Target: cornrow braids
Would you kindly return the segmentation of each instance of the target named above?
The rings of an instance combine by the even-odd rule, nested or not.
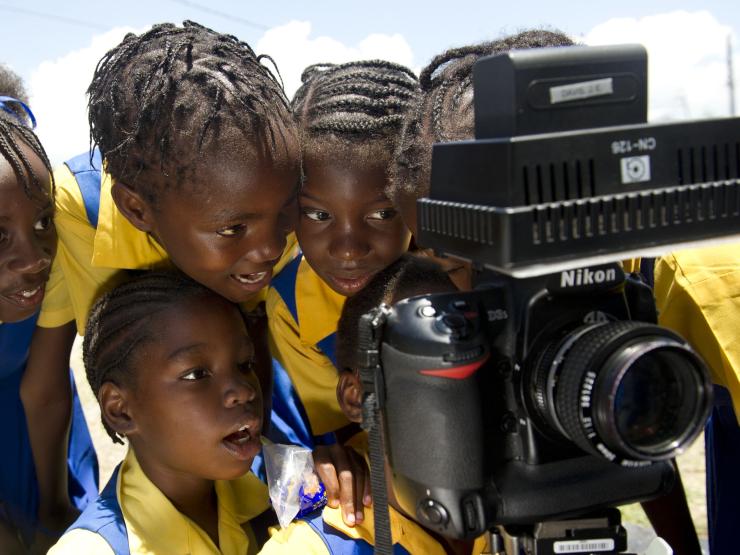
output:
[[[426,258],[407,253],[373,277],[369,283],[360,291],[346,300],[337,327],[337,366],[339,370],[355,369],[358,344],[358,328],[361,316],[384,303],[389,305],[411,296],[443,291],[454,291],[455,287],[448,275],[438,264]]]
[[[31,199],[54,199],[54,179],[51,165],[47,155],[36,134],[28,127],[11,114],[0,111],[0,153],[11,167],[18,181],[27,196]],[[30,149],[42,162],[47,171],[51,181],[51,190],[47,190],[44,179],[35,173],[31,161],[24,150],[23,145]]]
[[[474,138],[474,120],[472,72],[475,62],[482,57],[519,49],[574,45],[573,41],[560,31],[540,30],[525,31],[496,40],[450,49],[435,57],[420,73],[421,95],[405,121],[399,138],[396,152],[389,171],[390,179],[386,193],[397,207],[402,196],[418,198],[428,195],[430,186],[432,143]]]
[[[318,64],[307,67],[302,74],[302,85],[294,95],[293,106],[303,137],[305,148],[321,150],[321,144],[330,141],[353,145],[380,143],[391,153],[405,116],[418,94],[418,82],[413,72],[404,66],[383,60],[371,60],[339,64]]]
[[[251,144],[258,155],[269,155],[275,163],[292,163],[298,166],[298,155],[291,152],[290,145],[297,145],[297,134],[289,103],[281,84],[262,62],[270,57],[257,55],[249,45],[230,35],[221,34],[191,21],[185,21],[181,27],[168,23],[156,25],[141,35],[129,34],[99,61],[89,88],[90,143],[99,147],[107,163],[107,170],[115,179],[123,181],[154,202],[159,192],[146,187],[144,175],[140,181],[139,175],[146,172],[159,172],[168,178],[168,183],[181,184],[191,176],[207,146],[217,146],[228,132],[236,131]]]
[[[178,271],[136,272],[132,279],[123,283],[98,299],[91,310],[87,321],[83,345],[83,360],[88,381],[96,398],[103,383],[132,384],[134,379],[130,366],[131,356],[139,346],[155,338],[156,332],[152,325],[153,318],[159,313],[184,300],[217,294]],[[123,442],[103,419],[103,425],[114,442]]]

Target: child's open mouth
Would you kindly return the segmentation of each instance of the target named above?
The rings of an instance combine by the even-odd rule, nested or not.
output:
[[[25,308],[29,308],[40,304],[44,296],[45,282],[42,282],[41,284],[23,289],[17,290],[15,292],[4,295],[4,297],[20,307]]]
[[[272,271],[266,270],[268,271],[255,272],[247,274],[231,274],[232,279],[242,286],[244,288],[250,290],[259,290],[268,282],[272,275]]]
[[[249,425],[244,425],[236,431],[223,438],[222,442],[228,451],[241,460],[248,460],[254,457],[260,449],[259,436],[259,432],[254,433]]]

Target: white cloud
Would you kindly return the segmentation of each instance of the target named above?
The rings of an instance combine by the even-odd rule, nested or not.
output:
[[[649,117],[652,121],[727,116],[729,112],[729,97],[727,85],[727,37],[732,35],[732,28],[721,23],[708,11],[689,12],[678,11],[639,18],[615,18],[596,26],[582,38],[586,44],[610,44],[641,43],[648,49],[649,97]],[[736,88],[740,88],[740,54],[737,38],[733,36]]]
[[[90,82],[97,62],[108,50],[120,42],[127,32],[141,32],[130,28],[116,28],[93,38],[89,46],[69,53],[55,60],[45,61],[32,73],[29,84],[32,106],[38,121],[37,132],[48,153],[53,164],[58,164],[71,157],[82,152],[88,147],[87,98],[85,92]],[[292,96],[300,84],[300,74],[306,66],[318,62],[330,62],[339,63],[352,60],[382,58],[412,67],[413,57],[411,49],[402,35],[370,34],[355,46],[348,46],[328,36],[311,37],[311,23],[293,21],[267,31],[255,45],[255,52],[268,54],[275,60],[283,78],[288,95]]]
[[[341,63],[354,60],[373,59],[384,59],[405,65],[413,69],[413,53],[405,38],[398,33],[390,35],[378,34],[370,34],[354,46],[348,46],[328,36],[311,37],[311,23],[306,21],[292,21],[286,24],[268,30],[255,45],[255,51],[259,54],[268,54],[274,59],[282,76],[287,94],[290,98],[300,85],[300,77],[304,68],[311,64],[324,62]]]
[[[86,90],[89,85],[97,63],[107,51],[120,42],[126,33],[136,31],[130,28],[115,28],[105,33],[94,37],[89,46],[69,53],[55,60],[44,61],[32,73],[29,84],[31,105],[38,122],[37,133],[53,164],[56,165],[88,148],[89,139]]]

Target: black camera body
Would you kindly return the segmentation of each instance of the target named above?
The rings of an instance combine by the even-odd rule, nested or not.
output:
[[[480,274],[474,291],[414,297],[374,311],[361,319],[359,364],[366,390],[371,390],[382,421],[395,496],[404,511],[429,528],[451,537],[470,538],[495,528],[529,540],[556,530],[543,549],[525,548],[534,553],[624,551],[624,531],[617,519],[594,517],[590,513],[668,492],[674,479],[673,457],[701,433],[713,399],[706,365],[680,336],[658,326],[651,289],[635,274],[625,275],[619,260],[638,255],[653,255],[691,242],[740,235],[740,118],[647,125],[647,54],[641,46],[618,47],[575,47],[512,52],[479,60],[474,71],[476,139],[433,146],[431,195],[418,201],[418,244],[471,262]],[[576,520],[549,526],[557,518]]]
[[[654,324],[655,314],[651,290],[635,276],[625,276],[618,263],[523,279],[498,274],[477,291],[416,297],[399,302],[386,313],[381,352],[386,441],[395,494],[402,508],[426,526],[448,536],[471,539],[496,525],[523,525],[657,496],[671,488],[674,476],[673,465],[665,460],[677,446],[693,439],[701,430],[709,408],[707,397],[710,385],[701,361],[679,336]],[[656,391],[673,398],[627,400],[643,387],[643,397]],[[646,365],[678,364],[680,369],[646,372]],[[652,402],[662,407],[651,415],[643,413]]]

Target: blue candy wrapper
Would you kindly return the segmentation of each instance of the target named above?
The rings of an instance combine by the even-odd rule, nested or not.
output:
[[[326,495],[324,486],[320,481],[315,473],[312,455],[309,449],[292,445],[268,444],[263,447],[264,457],[270,497],[281,527],[286,527],[294,518],[310,513],[326,504]]]

